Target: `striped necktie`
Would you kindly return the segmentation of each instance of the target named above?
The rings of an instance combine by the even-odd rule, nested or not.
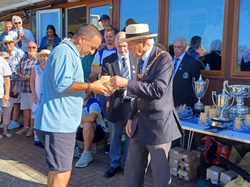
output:
[[[126,62],[127,58],[125,57],[123,57],[122,60],[122,64],[121,73],[122,77],[127,78],[125,79],[130,79],[129,72],[129,68]]]

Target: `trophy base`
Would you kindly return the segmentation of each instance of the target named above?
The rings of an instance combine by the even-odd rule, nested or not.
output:
[[[226,124],[225,126],[224,123],[225,122],[213,121],[211,125],[213,127],[214,127],[218,128],[223,129],[227,128]]]
[[[212,121],[217,122],[224,123],[228,123],[232,121],[233,120],[231,120],[228,118],[212,118]]]
[[[236,106],[231,107],[230,109],[230,113],[234,114],[235,115],[244,115],[249,113],[249,107],[245,106],[240,106],[240,107],[236,105]]]
[[[205,106],[203,105],[205,104],[199,103],[195,103],[194,108],[194,110],[201,112],[204,111]]]

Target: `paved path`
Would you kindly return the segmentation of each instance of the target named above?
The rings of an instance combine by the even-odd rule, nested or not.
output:
[[[44,157],[44,149],[34,146],[33,143],[32,138],[28,138],[23,135],[19,136],[14,134],[16,130],[12,132],[14,137],[0,140],[0,187],[39,187],[46,186],[47,175],[48,169]],[[94,154],[94,162],[85,168],[77,168],[73,167],[72,175],[70,180],[69,187],[123,187],[123,173],[121,172],[117,174],[113,177],[109,179],[103,177],[105,171],[109,166],[109,156],[103,153],[104,154]],[[186,182],[174,177],[172,179],[172,187],[196,187],[196,181],[190,182]],[[150,172],[145,178],[145,187],[152,187],[152,180]],[[74,164],[77,159],[74,159]]]

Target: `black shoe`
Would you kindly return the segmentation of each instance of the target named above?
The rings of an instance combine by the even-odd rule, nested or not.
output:
[[[111,167],[105,172],[104,177],[106,178],[110,178],[114,176],[115,174],[116,173],[120,171],[121,171],[121,167],[119,166],[115,168],[113,167]]]
[[[43,144],[39,141],[35,141],[34,144],[36,146],[41,147],[39,148],[44,148]]]

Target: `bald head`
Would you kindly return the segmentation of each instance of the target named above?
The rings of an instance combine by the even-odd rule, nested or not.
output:
[[[115,45],[119,54],[122,56],[126,56],[128,52],[128,46],[127,42],[120,42],[120,38],[121,39],[126,37],[126,33],[124,32],[120,32],[116,34],[115,39]]]

